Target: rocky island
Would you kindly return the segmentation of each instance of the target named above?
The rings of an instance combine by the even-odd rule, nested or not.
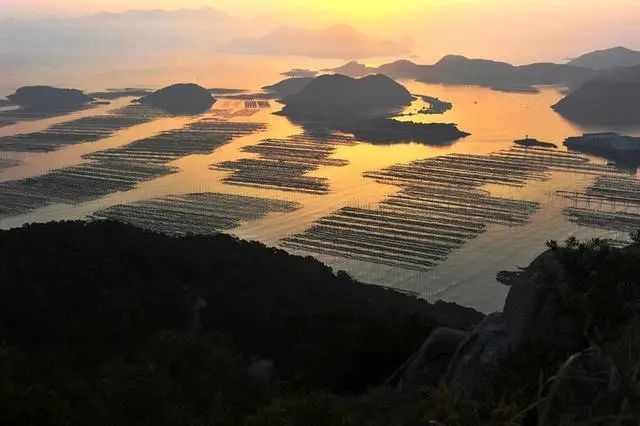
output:
[[[211,95],[208,90],[203,87],[193,83],[185,84],[182,83],[169,86],[156,91],[138,100],[139,103],[163,109],[173,114],[196,114],[205,112],[210,109],[216,100]]]
[[[7,98],[11,103],[19,106],[25,109],[37,111],[48,111],[81,108],[94,101],[94,98],[77,89],[73,89],[57,88],[49,86],[28,86],[19,88],[14,94],[8,96]]]

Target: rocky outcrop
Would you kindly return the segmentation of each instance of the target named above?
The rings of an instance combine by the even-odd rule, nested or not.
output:
[[[81,107],[95,100],[80,90],[74,89],[64,89],[47,86],[27,86],[20,88],[13,94],[6,97],[14,104],[32,110],[45,110],[69,109]]]
[[[436,329],[423,344],[419,351],[406,363],[391,384],[399,391],[411,390],[421,386],[436,385],[444,378],[448,381],[450,388],[459,393],[471,395],[481,391],[495,369],[513,352],[539,342],[559,347],[571,345],[581,333],[573,324],[558,316],[553,307],[551,286],[566,280],[566,272],[560,260],[561,252],[549,249],[536,258],[527,268],[513,272],[502,272],[499,276],[510,284],[510,289],[502,312],[497,312],[487,316],[469,332],[442,328]]]
[[[391,379],[392,385],[399,391],[415,390],[425,386],[437,386],[442,377],[447,373],[448,367],[451,360],[460,345],[469,337],[470,333],[463,331],[445,327],[441,327],[434,330],[415,355],[409,361],[397,376]]]
[[[191,84],[175,84],[156,91],[140,99],[139,102],[143,104],[163,109],[173,114],[196,114],[205,112],[211,108],[215,100],[205,88],[198,85],[190,83]]]
[[[468,394],[476,393],[489,378],[491,374],[509,354],[509,341],[505,319],[502,313],[495,313],[488,316],[479,324],[473,330],[467,339],[461,343],[451,361],[449,367],[448,378],[451,388],[458,392]]]

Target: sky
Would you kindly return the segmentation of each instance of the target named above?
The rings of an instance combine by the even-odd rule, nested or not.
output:
[[[0,0],[0,16],[35,17],[54,15],[77,16],[103,11],[121,11],[132,9],[213,7],[244,18],[268,17],[283,23],[316,28],[337,23],[348,23],[372,36],[398,39],[407,35],[416,43],[416,55],[428,61],[448,53],[464,54],[475,57],[487,57],[521,63],[539,60],[557,61],[592,50],[620,45],[640,49],[640,25],[636,24],[640,16],[640,0],[320,0],[316,1],[284,0]]]

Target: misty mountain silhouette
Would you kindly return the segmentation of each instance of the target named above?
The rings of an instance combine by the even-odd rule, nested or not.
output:
[[[204,112],[210,109],[216,99],[211,96],[208,90],[196,84],[190,83],[172,84],[140,99],[139,102],[143,104],[161,108],[169,112],[176,114],[195,114]]]
[[[640,51],[633,50],[620,46],[617,47],[591,52],[581,56],[569,62],[570,65],[599,70],[607,69],[611,68],[628,67],[640,65]]]
[[[561,64],[545,63],[538,63],[521,66],[515,66],[504,62],[482,59],[472,59],[458,55],[447,55],[433,65],[420,65],[408,60],[402,60],[382,65],[377,68],[366,67],[356,62],[351,62],[341,67],[329,70],[335,72],[346,72],[352,76],[360,76],[372,73],[382,73],[393,78],[412,79],[429,83],[462,84],[472,84],[490,87],[500,90],[533,90],[532,86],[552,84],[571,84],[582,83],[596,74],[594,70]]]
[[[640,65],[601,73],[597,77],[581,86],[553,106],[554,110],[569,120],[580,123],[599,125],[640,125]]]
[[[410,40],[405,39],[398,41],[381,40],[369,37],[350,26],[342,24],[319,30],[309,30],[296,27],[280,27],[261,37],[237,39],[232,41],[226,46],[225,50],[236,53],[283,55],[296,55],[327,58],[361,58],[398,55],[408,53],[412,44]]]

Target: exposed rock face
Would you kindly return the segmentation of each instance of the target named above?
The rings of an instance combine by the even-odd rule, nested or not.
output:
[[[175,84],[156,91],[140,99],[140,103],[160,108],[174,114],[195,114],[204,112],[210,109],[215,100],[206,89],[196,84]]]
[[[604,74],[600,77],[586,83],[554,105],[553,109],[569,120],[580,123],[599,125],[640,125],[640,65]]]
[[[520,273],[511,286],[503,310],[511,349],[516,350],[529,343],[542,339],[547,340],[552,337],[558,325],[553,318],[548,317],[547,306],[549,290],[544,285],[551,279],[562,280],[565,273],[564,269],[559,262],[554,251],[548,250],[539,256],[524,270]]]
[[[284,97],[293,95],[297,93],[307,86],[314,79],[311,77],[300,77],[298,78],[289,78],[281,81],[275,84],[263,87],[262,89],[267,91]]]
[[[460,344],[468,338],[471,333],[450,328],[442,327],[434,330],[421,347],[416,355],[407,365],[403,370],[397,381],[396,388],[399,391],[414,390],[424,386],[437,386],[442,378],[446,375],[450,361],[456,352]]]
[[[532,147],[553,148],[557,148],[557,145],[556,145],[552,143],[540,141],[536,139],[528,138],[523,139],[514,141],[515,144],[518,145],[526,147]]]
[[[505,360],[509,354],[509,342],[505,320],[502,313],[495,313],[488,316],[479,324],[473,330],[469,336],[458,348],[449,366],[449,384],[456,391],[467,394],[472,394],[478,392],[489,378],[491,372]]]
[[[325,75],[316,78],[299,92],[285,99],[286,106],[283,110],[283,114],[295,119],[307,119],[334,122],[342,122],[373,115],[383,115],[394,109],[411,104],[413,98],[406,88],[388,77],[379,74],[356,79],[341,75]]]
[[[77,108],[95,100],[78,89],[62,89],[49,86],[28,86],[20,88],[13,94],[7,97],[11,102],[24,108],[39,110],[49,110],[69,108]]]

